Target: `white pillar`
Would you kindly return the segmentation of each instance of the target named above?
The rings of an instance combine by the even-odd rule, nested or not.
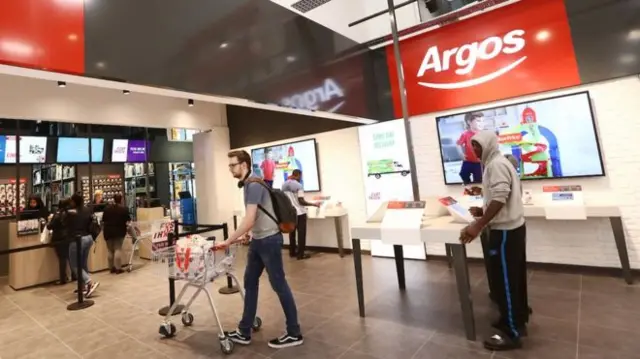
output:
[[[216,127],[209,131],[195,134],[193,140],[194,161],[196,170],[197,206],[197,223],[202,224],[219,224],[227,222],[231,233],[233,229],[233,213],[238,201],[239,191],[236,180],[232,177],[228,169],[228,159],[227,155],[230,150],[229,129],[225,127]]]

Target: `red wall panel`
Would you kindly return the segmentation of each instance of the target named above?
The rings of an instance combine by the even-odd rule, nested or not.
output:
[[[84,0],[3,0],[0,15],[0,63],[63,72],[83,74],[84,70]]]

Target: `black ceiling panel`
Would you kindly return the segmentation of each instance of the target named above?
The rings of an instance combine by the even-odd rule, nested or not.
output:
[[[342,43],[358,44],[269,0],[192,0],[186,1],[164,0],[92,0],[85,4],[85,41],[86,45],[85,66],[87,75],[200,93],[244,98],[261,102],[275,102],[313,89],[327,79],[343,78],[351,96],[358,94],[365,105],[344,107],[336,112],[360,117],[383,119],[381,111],[370,111],[369,98],[378,96],[369,93],[365,84],[375,75],[366,69],[374,69],[365,63],[372,59],[365,51],[345,59],[338,56],[335,44],[337,38]]]

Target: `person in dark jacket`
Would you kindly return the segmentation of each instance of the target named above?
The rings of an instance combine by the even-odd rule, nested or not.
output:
[[[131,220],[128,208],[123,205],[123,196],[117,193],[114,197],[114,203],[106,207],[102,218],[103,226],[103,232],[108,248],[108,260],[111,273],[119,274],[123,272],[122,267],[122,261],[121,256],[123,243],[127,232],[127,225]]]
[[[58,284],[64,284],[68,282],[67,271],[67,267],[69,256],[69,243],[64,241],[68,241],[67,222],[66,224],[67,216],[67,211],[69,207],[69,199],[60,201],[57,212],[53,216],[51,220],[47,225],[47,229],[52,231],[51,238],[51,242],[56,244],[55,248],[59,263],[59,279]]]
[[[90,229],[93,218],[92,210],[84,206],[83,195],[75,193],[71,198],[70,208],[67,212],[67,230],[72,238],[80,237],[80,249],[75,241],[69,244],[69,259],[72,272],[81,277],[85,286],[84,293],[87,298],[92,295],[99,285],[99,282],[92,281],[86,269],[90,250],[94,243]],[[77,256],[77,250],[81,253],[80,263],[78,263]]]

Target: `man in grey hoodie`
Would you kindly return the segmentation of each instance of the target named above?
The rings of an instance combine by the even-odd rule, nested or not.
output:
[[[515,349],[521,347],[520,338],[526,330],[529,314],[527,294],[526,261],[526,229],[519,176],[511,162],[500,153],[496,133],[489,131],[481,131],[472,138],[472,146],[483,167],[483,208],[474,207],[469,210],[478,220],[462,229],[460,239],[462,243],[468,243],[477,238],[485,227],[489,226],[489,261],[491,280],[496,291],[495,296],[500,312],[500,319],[493,325],[499,332],[484,341],[485,348],[494,351]]]

